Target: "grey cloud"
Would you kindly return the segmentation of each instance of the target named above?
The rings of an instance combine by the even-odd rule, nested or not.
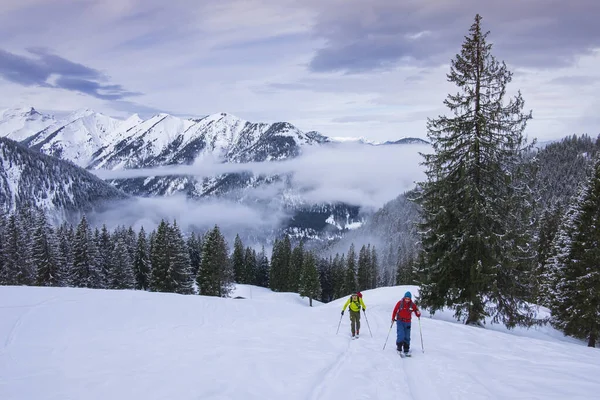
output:
[[[95,97],[106,100],[117,100],[126,97],[141,95],[141,93],[131,92],[127,91],[120,85],[102,85],[94,81],[77,78],[68,78],[62,77],[57,79],[56,84],[58,87],[69,90],[76,91],[92,95]]]
[[[193,165],[181,165],[144,169],[118,170],[97,170],[91,171],[101,179],[117,179],[137,177],[174,175],[188,175],[200,178],[213,176],[225,173],[248,172],[258,175],[290,174],[293,185],[298,191],[299,198],[310,204],[326,202],[343,202],[369,208],[378,208],[404,191],[414,187],[414,182],[422,178],[421,157],[418,152],[428,153],[432,148],[428,145],[394,146],[367,146],[351,143],[333,145],[329,147],[306,148],[300,157],[284,161],[268,163],[225,164],[206,160]],[[269,198],[270,193],[267,189],[261,196],[260,191],[252,194],[257,198]]]
[[[325,72],[338,71],[352,73],[391,68],[401,63],[426,66],[437,66],[448,62],[459,51],[462,41],[474,19],[475,9],[483,16],[483,29],[491,31],[489,41],[493,43],[495,54],[509,64],[530,67],[559,67],[569,65],[579,56],[587,53],[600,46],[600,26],[597,22],[597,17],[600,13],[600,3],[596,0],[580,0],[576,2],[567,2],[556,0],[509,0],[505,2],[483,2],[476,0],[450,0],[442,2],[431,0],[415,2],[401,2],[390,0],[355,1],[349,0],[344,9],[322,5],[319,9],[318,21],[314,29],[315,37],[325,41],[326,45],[317,51],[308,67],[315,72]]]
[[[380,121],[381,116],[379,115],[351,115],[349,116],[344,116],[336,118],[334,118],[330,121],[337,123],[348,123],[361,122]]]
[[[87,94],[104,100],[116,100],[142,94],[125,90],[121,85],[99,83],[108,81],[108,77],[99,71],[81,64],[76,63],[54,54],[43,48],[28,48],[28,52],[36,57],[28,57],[19,55],[0,49],[0,77],[12,82],[27,86],[55,87]],[[54,75],[58,76],[54,84],[47,81]]]
[[[575,85],[576,86],[584,86],[596,83],[600,81],[600,77],[594,76],[562,76],[549,81],[550,84],[562,85],[571,86]]]

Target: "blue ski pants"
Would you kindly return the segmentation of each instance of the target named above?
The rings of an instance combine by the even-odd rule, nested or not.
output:
[[[396,343],[398,344],[403,342],[410,346],[410,336],[411,322],[405,322],[398,320],[396,321],[397,331],[397,336]]]

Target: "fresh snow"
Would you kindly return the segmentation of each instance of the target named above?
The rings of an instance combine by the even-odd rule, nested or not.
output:
[[[43,130],[55,122],[54,117],[40,113],[31,107],[0,110],[0,137],[7,137],[12,140],[19,141],[23,140],[36,133]]]
[[[421,319],[424,348],[422,352],[417,319],[412,324],[412,358],[402,360],[395,351],[395,325],[383,350],[391,320],[390,314],[395,304],[408,288],[417,294],[417,287],[388,287],[363,291],[372,338],[363,313],[360,340],[350,340],[348,314],[339,315],[346,298],[308,308],[308,300],[291,293],[275,293],[263,288],[239,285],[233,295],[244,298],[220,298],[134,291],[112,291],[64,288],[0,287],[0,399],[6,400],[207,399],[533,399],[593,399],[600,393],[600,351],[565,338],[549,327],[517,332],[469,327],[449,320],[447,312],[430,319],[425,312]]]

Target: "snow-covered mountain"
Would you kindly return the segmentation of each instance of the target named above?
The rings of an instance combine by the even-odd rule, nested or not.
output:
[[[386,287],[362,292],[367,311],[361,320],[360,339],[351,341],[349,317],[339,315],[347,296],[326,304],[316,302],[309,308],[307,299],[293,293],[276,293],[262,287],[238,285],[231,298],[124,290],[105,290],[39,287],[0,287],[0,377],[0,398],[8,400],[109,399],[115,400],[270,399],[303,400],[339,399],[474,400],[534,399],[555,400],[598,398],[600,391],[600,352],[547,326],[509,330],[498,325],[479,328],[453,322],[451,309],[438,312],[432,317],[425,311],[419,322],[413,317],[411,340],[412,357],[401,359],[395,350],[396,328],[389,325],[395,302],[409,289],[416,298],[419,290],[411,286]]]
[[[103,181],[91,173],[80,168],[68,162],[29,149],[8,138],[0,138],[0,211],[6,212],[27,205],[33,205],[41,207],[47,210],[58,219],[68,217],[70,213],[84,212],[101,208],[111,201],[127,199],[128,195]]]
[[[134,115],[124,120],[116,119],[88,109],[79,110],[59,120],[41,114],[31,108],[32,123],[22,123],[22,113],[8,112],[0,123],[5,127],[0,134],[9,137],[18,137],[22,144],[40,152],[70,161],[84,169],[117,171],[134,169],[196,164],[208,161],[216,164],[273,162],[296,158],[306,147],[339,145],[349,139],[329,138],[315,131],[303,132],[288,122],[264,123],[250,122],[227,113],[219,113],[195,119],[185,119],[167,114],[157,114],[146,120]],[[193,199],[224,196],[232,197],[238,201],[264,202],[264,199],[255,199],[249,194],[253,189],[277,186],[278,194],[266,200],[271,206],[279,201],[279,207],[296,214],[290,221],[289,229],[307,229],[314,233],[326,228],[336,231],[358,226],[362,221],[356,205],[340,204],[312,204],[298,200],[302,195],[286,176],[275,174],[254,174],[250,172],[236,172],[200,177],[186,175],[152,176],[108,180],[112,185],[130,194],[141,196],[168,196],[182,194]],[[371,146],[412,143],[424,143],[419,139],[407,138],[397,142],[374,143],[359,137],[355,142]]]
[[[7,137],[16,141],[20,141],[25,139],[29,136],[42,130],[57,122],[53,116],[41,113],[32,108],[19,108],[0,110],[0,137]]]

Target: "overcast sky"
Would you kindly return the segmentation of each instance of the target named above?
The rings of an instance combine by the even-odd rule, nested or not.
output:
[[[534,118],[528,125],[527,136],[547,140],[580,133],[600,134],[600,23],[600,1],[596,0],[401,0],[169,0],[2,0],[0,10],[0,107],[30,106],[56,113],[87,107],[119,118],[137,112],[146,117],[159,111],[185,116],[197,116],[226,111],[248,120],[258,122],[289,121],[302,130],[317,130],[328,136],[361,136],[377,141],[407,136],[426,137],[426,118],[446,113],[442,101],[455,89],[446,82],[449,61],[456,55],[477,11],[482,15],[484,30],[489,30],[494,54],[516,74],[508,90],[520,90]]]

